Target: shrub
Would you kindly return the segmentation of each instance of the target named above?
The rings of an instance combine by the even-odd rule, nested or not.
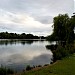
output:
[[[48,66],[50,64],[46,64],[43,66]]]
[[[56,50],[54,51],[53,52],[54,61],[62,59],[64,57],[69,55],[69,50],[68,50],[65,48],[61,46],[58,46]]]
[[[26,70],[28,71],[32,69],[29,64],[28,66],[27,64]]]
[[[38,65],[38,67],[42,67],[42,65]]]

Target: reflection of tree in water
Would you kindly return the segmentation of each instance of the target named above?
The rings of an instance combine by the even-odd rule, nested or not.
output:
[[[16,44],[16,40],[0,40],[0,45],[6,45],[11,44],[9,45]]]
[[[33,40],[28,40],[30,41],[21,41],[22,46],[23,45],[28,44],[32,44],[33,42]]]
[[[46,49],[49,50],[51,50],[53,54],[53,58],[52,61],[55,62],[56,61],[56,57],[57,57],[56,53],[58,53],[57,49],[58,45],[56,44],[49,44],[51,45],[46,45]]]
[[[21,43],[22,45],[29,44],[31,45],[34,41],[35,42],[40,41],[38,40],[29,40],[17,39],[8,39],[4,40],[0,40],[0,45],[11,45]],[[44,42],[44,40],[40,40],[41,41],[39,42]]]
[[[46,49],[51,50],[51,51],[56,50],[56,49],[58,45],[46,45]]]
[[[26,42],[25,41],[21,41],[21,44],[24,45],[25,45]]]
[[[21,44],[23,45],[28,44],[32,45],[31,44],[34,42],[40,41],[38,40],[21,40]],[[44,40],[39,40],[41,41],[39,42],[44,42]]]
[[[31,41],[26,41],[26,44],[32,44],[33,42],[33,40],[29,40]]]
[[[11,40],[1,40],[0,43],[0,45],[6,45],[10,44],[11,45],[15,43],[15,41]]]
[[[23,45],[28,44],[32,44],[33,42],[33,40],[28,40],[30,41],[26,40],[28,41],[24,40],[0,40],[0,45],[7,45],[11,44],[9,45],[20,43]]]

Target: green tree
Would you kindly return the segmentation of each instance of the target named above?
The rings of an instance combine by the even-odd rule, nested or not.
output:
[[[56,17],[54,17],[54,31],[55,39],[59,41],[65,41],[66,33],[66,31],[67,27],[66,27],[68,23],[69,19],[69,16],[66,14],[62,15],[60,14]]]
[[[54,26],[53,34],[52,35],[48,37],[48,39],[53,40],[53,39],[59,42],[56,43],[58,43],[56,48],[53,52],[53,55],[55,56],[53,56],[55,61],[56,60],[57,60],[62,58],[66,56],[75,52],[74,49],[75,51],[74,44],[74,32],[75,20],[75,16],[74,16],[70,18],[69,17],[67,14],[62,14],[64,15],[60,14],[56,17],[54,17],[54,23],[53,28]],[[49,37],[50,37],[50,38],[49,39]],[[55,47],[55,46],[54,45],[54,47]]]
[[[53,23],[54,22],[53,28],[54,26],[53,33],[52,35],[47,37],[48,39],[54,41],[52,40],[57,41],[61,44],[62,44],[63,40],[65,42],[72,43],[74,40],[74,29],[75,21],[75,17],[68,18],[70,17],[66,14],[61,15],[63,14],[59,14],[58,16],[54,17]]]

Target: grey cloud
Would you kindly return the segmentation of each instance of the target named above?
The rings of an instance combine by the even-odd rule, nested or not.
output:
[[[36,15],[40,16],[38,15],[43,16],[54,16],[58,14],[59,13],[67,13],[72,14],[74,11],[74,1],[72,0],[64,0],[66,1],[60,0],[55,1],[57,0],[0,0],[0,8],[2,8],[10,11],[17,12],[22,12],[29,13],[30,15],[34,15],[38,16]]]
[[[57,0],[0,0],[1,1],[0,6],[2,8],[10,11],[17,12],[22,12],[30,14],[28,15],[36,16],[36,18],[35,19],[43,23],[49,23],[52,22],[52,18],[49,17],[51,16],[55,16],[59,14],[60,13],[68,13],[69,15],[73,15],[72,14],[74,11],[74,1],[72,0],[64,0],[66,1],[60,0],[55,1]],[[49,21],[50,18],[50,22]]]
[[[72,0],[64,0],[66,1],[60,0],[55,1],[57,0],[0,0],[0,6],[1,8],[5,8],[9,10],[16,10],[17,12],[17,9],[20,13],[21,10],[29,13],[38,14],[48,12],[51,13],[55,13],[53,14],[58,13],[62,13],[63,12],[68,13],[72,13],[74,9],[74,1]],[[46,11],[45,12],[45,10],[46,10]],[[43,14],[41,14],[41,15],[42,15]]]
[[[48,24],[53,23],[53,17],[51,16],[34,16],[35,20],[39,21],[44,24]]]

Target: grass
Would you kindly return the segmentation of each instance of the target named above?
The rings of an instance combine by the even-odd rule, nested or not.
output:
[[[57,61],[55,64],[53,64],[51,66],[47,66],[47,67],[42,67],[43,68],[37,69],[37,70],[31,70],[32,71],[25,72],[21,74],[20,75],[75,75],[75,54],[73,54],[72,56],[64,58],[62,60]],[[19,75],[19,74],[18,75]]]

